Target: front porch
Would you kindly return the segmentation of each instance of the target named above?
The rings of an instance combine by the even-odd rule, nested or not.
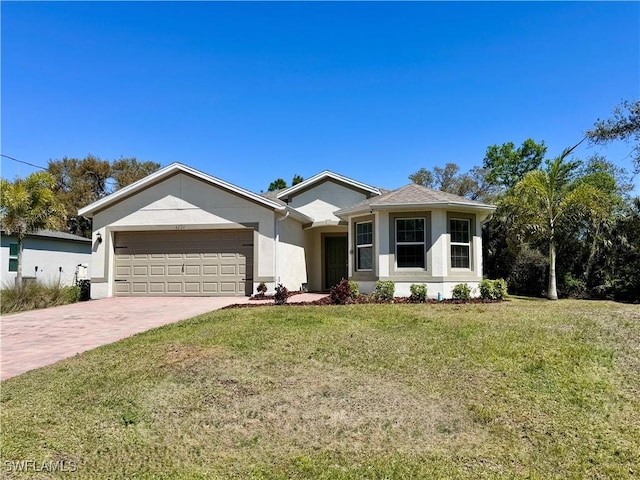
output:
[[[348,278],[348,230],[346,225],[331,225],[333,226],[312,227],[305,230],[305,237],[306,265],[308,276],[308,291],[313,292],[327,292],[343,278]]]

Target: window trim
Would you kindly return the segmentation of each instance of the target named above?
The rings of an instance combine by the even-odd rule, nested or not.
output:
[[[427,230],[427,221],[426,217],[398,217],[394,218],[394,266],[396,271],[418,271],[422,272],[427,270],[427,246],[426,242]],[[398,264],[398,245],[422,245],[423,249],[423,267],[400,267]],[[423,237],[422,242],[398,242],[398,221],[405,221],[408,220],[423,220]]]
[[[19,247],[18,243],[10,243],[9,246],[8,267],[8,271],[11,272],[17,272],[18,268],[18,258],[19,250],[18,252]],[[16,253],[12,255],[11,251],[13,246],[15,246],[15,249]],[[13,263],[15,265],[15,269],[11,269]]]
[[[374,257],[373,253],[374,249],[374,239],[373,220],[366,220],[368,221],[355,222],[354,236],[355,244],[355,271],[360,272],[372,272],[374,264]],[[371,224],[371,243],[363,244],[358,244],[358,226],[363,224]],[[359,253],[360,248],[371,248],[371,268],[360,268]]]
[[[450,241],[449,252],[449,262],[451,270],[460,271],[472,271],[472,256],[471,258],[472,248],[471,220],[467,218],[451,217],[449,219],[449,237]],[[467,226],[467,230],[468,242],[454,242],[452,238],[452,227],[451,222],[454,221],[466,222]],[[464,246],[468,248],[468,252],[467,256],[468,260],[468,267],[453,267],[453,246]]]

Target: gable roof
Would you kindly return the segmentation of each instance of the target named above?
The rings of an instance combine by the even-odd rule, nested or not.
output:
[[[277,199],[285,199],[298,192],[308,188],[314,184],[322,182],[331,179],[355,188],[362,191],[365,191],[373,195],[380,195],[381,193],[380,189],[352,179],[348,177],[327,170],[325,170],[293,186],[277,191],[276,194]]]
[[[468,199],[464,197],[446,192],[430,189],[418,184],[411,183],[402,187],[362,201],[352,206],[338,210],[335,214],[338,216],[368,211],[404,207],[448,207],[455,206],[487,211],[494,211],[497,207]]]
[[[287,207],[279,203],[215,177],[204,173],[198,170],[176,162],[169,165],[117,191],[78,210],[79,215],[91,217],[95,213],[108,207],[160,181],[179,173],[185,173],[213,186],[215,186],[236,194],[247,199],[271,209],[286,212]]]

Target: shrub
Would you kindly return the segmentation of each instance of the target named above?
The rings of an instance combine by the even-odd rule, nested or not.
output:
[[[519,251],[516,257],[510,274],[507,279],[509,289],[512,294],[531,296],[541,296],[546,287],[546,274],[549,263],[547,257],[538,251],[526,246]]]
[[[393,281],[377,281],[375,289],[373,293],[374,298],[379,301],[384,302],[389,302],[393,301],[394,297],[395,289],[395,285]]]
[[[351,301],[356,298],[359,294],[357,283],[343,279],[337,284],[337,285],[331,288],[330,293],[331,302],[334,304],[338,304],[343,305]]]
[[[352,296],[353,299],[357,298],[360,294],[359,290],[358,283],[354,281],[349,281],[349,286]]]
[[[410,287],[410,299],[412,302],[421,303],[425,302],[427,297],[427,286],[424,284],[412,284]]]
[[[463,284],[458,284],[453,288],[452,295],[453,300],[459,300],[466,301],[470,300],[471,294],[471,289],[467,283],[461,283]]]
[[[260,282],[256,289],[258,295],[263,297],[267,290],[267,287],[265,282]]]
[[[276,289],[275,287],[274,302],[277,305],[282,305],[286,303],[288,298],[289,294],[288,290],[281,284],[277,284]]]
[[[493,280],[483,279],[480,283],[479,287],[480,295],[481,299],[498,300],[503,300],[507,295],[507,282],[503,279],[499,279]]]
[[[571,275],[571,273],[567,273],[564,277],[564,281],[561,288],[561,292],[564,296],[572,298],[587,298],[587,286],[585,281],[579,278],[576,278]]]
[[[22,288],[17,288],[13,282],[6,282],[3,286],[0,296],[0,312],[4,314],[8,313],[32,310],[45,308],[72,303],[79,301],[81,292],[80,288],[76,286],[62,286],[57,283],[44,284],[40,282],[35,281],[26,283]]]
[[[81,295],[81,290],[79,286],[75,285],[73,286],[68,286],[63,288],[61,292],[62,300],[66,303],[76,303],[80,301]]]

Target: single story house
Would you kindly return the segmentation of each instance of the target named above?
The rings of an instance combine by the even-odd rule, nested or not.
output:
[[[408,295],[411,283],[427,283],[429,296],[450,295],[454,285],[464,282],[476,287],[482,277],[481,226],[490,216],[496,207],[412,184],[390,192],[329,171],[324,171],[294,186],[275,192],[257,194],[179,163],[174,163],[80,210],[78,214],[93,217],[92,294],[94,298],[113,296],[241,296],[254,294],[258,284],[265,281],[271,293],[278,282],[291,290],[327,291],[344,277],[356,281],[364,293],[373,291],[377,280],[394,280],[397,295]]]
[[[77,273],[88,278],[88,266],[91,261],[91,239],[67,233],[47,230],[42,230],[33,233],[27,234],[23,242],[23,263],[22,268],[23,278],[34,278],[45,283],[59,283],[63,285],[74,285]],[[18,259],[18,246],[17,239],[14,235],[6,234],[3,230],[0,241],[0,263],[2,271],[1,277],[4,284],[14,284],[17,273]]]

